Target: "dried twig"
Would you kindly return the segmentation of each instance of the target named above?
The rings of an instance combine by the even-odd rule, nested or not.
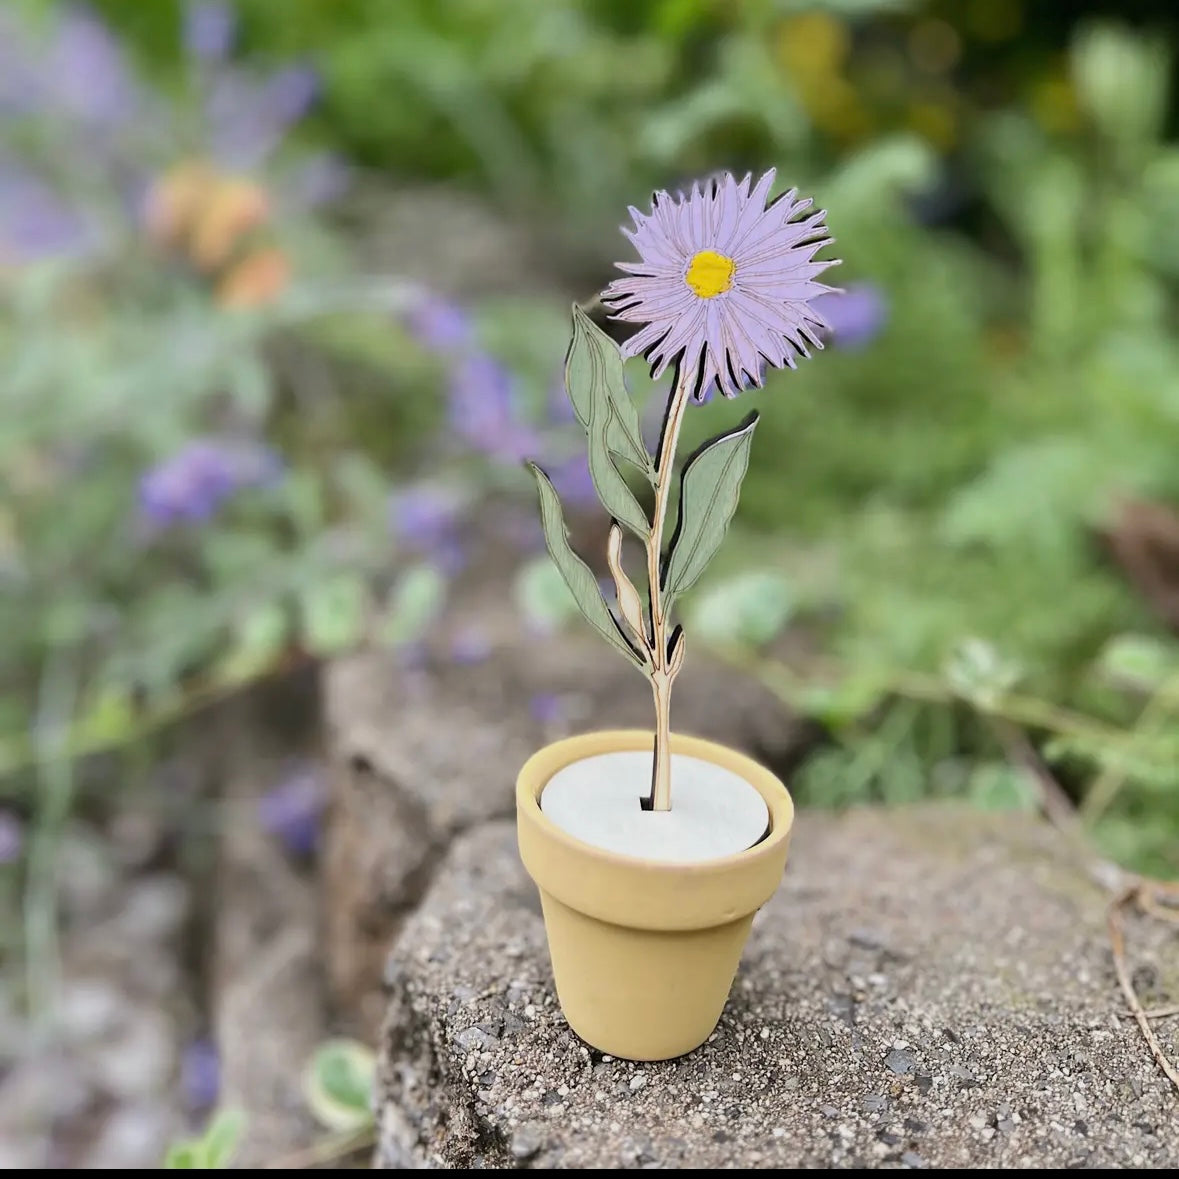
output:
[[[1144,1009],[1142,1013],[1148,1020],[1160,1019],[1179,1016],[1179,1004],[1154,1008]],[[1123,1018],[1137,1018],[1137,1013],[1131,1010],[1118,1013]]]
[[[1117,979],[1130,1009],[1155,1060],[1178,1092],[1179,1090],[1179,1073],[1167,1058],[1151,1026],[1149,1018],[1138,997],[1125,960],[1125,945],[1121,914],[1125,907],[1134,903],[1141,904],[1141,894],[1150,882],[1137,882],[1113,899],[1107,911],[1107,924]]]
[[[375,1143],[376,1133],[374,1127],[366,1126],[356,1130],[346,1131],[327,1137],[303,1149],[292,1152],[264,1164],[263,1169],[304,1169],[340,1160]]]

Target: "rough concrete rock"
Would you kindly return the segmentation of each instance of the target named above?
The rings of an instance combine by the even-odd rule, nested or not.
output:
[[[1175,1097],[1124,1011],[1103,929],[1104,897],[1072,867],[1058,835],[1025,816],[989,817],[948,806],[800,816],[784,886],[759,915],[720,1028],[705,1046],[679,1061],[637,1065],[601,1056],[570,1032],[555,1003],[536,892],[519,864],[511,822],[486,823],[456,841],[423,903],[405,926],[387,967],[392,999],[382,1043],[378,1166],[507,1167],[1159,1167],[1179,1158]],[[1129,926],[1129,951],[1147,1004],[1179,999],[1179,952],[1173,927],[1143,922]],[[1162,1040],[1174,1052],[1178,1021],[1158,1021]]]
[[[333,994],[342,1011],[360,1012],[362,1031],[375,1034],[384,1008],[380,982],[383,960],[401,922],[412,912],[455,834],[488,819],[512,814],[515,776],[528,756],[547,742],[570,733],[608,727],[645,727],[652,717],[650,689],[644,678],[595,636],[563,635],[557,644],[524,633],[507,584],[501,583],[458,605],[449,623],[451,635],[475,623],[488,648],[478,663],[455,663],[443,647],[409,668],[387,655],[365,655],[327,668],[325,703],[332,767],[332,800],[324,860],[329,971]],[[696,650],[677,684],[673,708],[675,729],[716,739],[782,766],[801,748],[801,728],[767,689]]]

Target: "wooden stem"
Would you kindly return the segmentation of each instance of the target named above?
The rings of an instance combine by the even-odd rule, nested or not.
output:
[[[655,498],[652,526],[647,546],[653,668],[652,683],[656,715],[656,730],[650,808],[657,811],[670,811],[670,698],[675,672],[670,666],[667,637],[667,612],[662,594],[661,567],[663,536],[673,473],[675,453],[684,415],[695,373],[685,365],[681,365],[670,401],[661,439],[656,471]]]

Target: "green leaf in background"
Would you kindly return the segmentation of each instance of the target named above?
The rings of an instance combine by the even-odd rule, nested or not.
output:
[[[719,547],[736,510],[742,481],[748,464],[753,432],[759,417],[754,412],[737,428],[708,442],[688,460],[682,472],[679,519],[663,577],[664,592],[669,602],[696,582]]]
[[[516,602],[527,621],[542,631],[559,629],[573,616],[579,613],[579,608],[560,570],[548,554],[530,560],[519,569],[514,580],[514,594]]]
[[[611,425],[617,420],[616,410],[601,386],[596,386],[591,401],[588,458],[590,473],[600,501],[612,518],[625,525],[641,540],[646,541],[650,531],[649,521],[624,478],[616,466],[610,448]]]
[[[947,683],[956,695],[984,709],[993,708],[1001,698],[1019,682],[1022,673],[1017,664],[1007,659],[990,643],[978,638],[968,638],[958,643],[946,663],[944,673]]]
[[[217,665],[218,681],[233,683],[247,681],[270,670],[286,649],[291,630],[291,623],[286,609],[279,602],[267,602],[250,609],[242,618],[234,630],[230,649]]]
[[[1098,667],[1103,676],[1117,686],[1141,692],[1154,692],[1169,679],[1179,674],[1179,653],[1174,642],[1144,634],[1122,634],[1110,639],[1098,657]]]
[[[368,590],[361,575],[341,573],[304,589],[300,596],[301,622],[301,641],[308,651],[317,656],[329,656],[342,653],[358,645],[365,635],[370,601]]]
[[[324,1043],[315,1050],[304,1076],[304,1093],[309,1108],[318,1121],[327,1128],[336,1131],[360,1130],[373,1122],[373,1091],[375,1076],[375,1057],[367,1046],[352,1040],[338,1039]]]
[[[246,1118],[244,1113],[238,1110],[222,1110],[215,1114],[200,1137],[176,1143],[169,1148],[164,1163],[164,1169],[227,1169],[246,1129]]]
[[[644,659],[626,640],[605,601],[597,580],[592,571],[571,548],[559,498],[547,476],[534,464],[528,464],[536,479],[540,496],[542,524],[549,553],[565,581],[582,615],[599,634],[640,669],[646,669]]]
[[[605,400],[613,411],[606,416],[604,429],[608,449],[643,472],[653,484],[655,475],[653,463],[642,440],[642,430],[637,410],[627,391],[623,371],[623,359],[618,345],[595,325],[576,304],[573,309],[573,334],[566,362],[566,389],[576,416],[585,430],[592,435],[595,404]]]
[[[447,582],[442,573],[431,565],[421,564],[406,571],[391,589],[377,631],[380,641],[394,646],[414,641],[423,634],[442,609],[447,593]]]
[[[1028,771],[1022,767],[1001,763],[988,762],[978,765],[971,774],[967,786],[967,797],[973,805],[986,810],[1024,810],[1033,811],[1039,806],[1039,792],[1036,783]]]
[[[771,570],[749,570],[708,586],[697,595],[687,613],[689,626],[695,636],[719,645],[761,646],[775,637],[789,621],[794,609],[794,599],[789,583],[783,575]]]

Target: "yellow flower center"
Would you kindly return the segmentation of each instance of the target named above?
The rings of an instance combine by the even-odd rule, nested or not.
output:
[[[685,283],[701,298],[713,298],[729,290],[732,285],[737,265],[733,259],[711,250],[703,250],[694,255],[685,276]]]

